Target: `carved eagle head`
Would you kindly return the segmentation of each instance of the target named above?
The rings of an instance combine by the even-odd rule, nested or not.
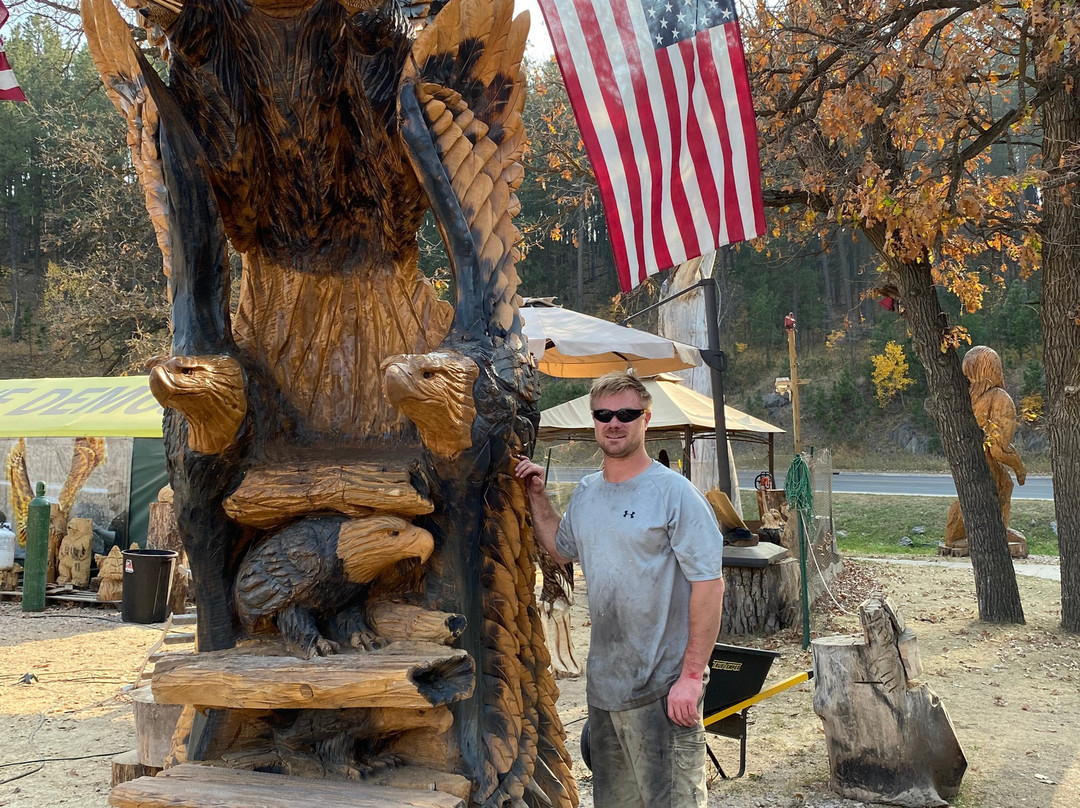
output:
[[[188,423],[188,445],[192,450],[206,454],[220,454],[233,443],[247,411],[244,373],[238,361],[227,355],[205,355],[201,356],[180,356],[151,361],[150,390],[161,405],[182,412]]]
[[[343,563],[346,579],[351,583],[368,584],[387,568],[404,559],[415,558],[422,563],[427,561],[434,549],[434,540],[430,532],[395,516],[382,514],[344,522],[339,531],[336,553]]]
[[[416,425],[424,446],[437,455],[451,456],[470,446],[472,425],[476,415],[472,388],[480,372],[475,362],[462,354],[450,352],[392,356],[383,362],[385,396],[388,402],[408,417]]]

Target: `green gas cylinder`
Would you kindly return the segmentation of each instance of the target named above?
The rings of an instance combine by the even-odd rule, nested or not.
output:
[[[48,555],[50,516],[50,503],[45,497],[45,483],[38,482],[36,488],[36,496],[28,505],[27,534],[23,581],[22,611],[35,611],[39,612],[45,609],[45,597]]]

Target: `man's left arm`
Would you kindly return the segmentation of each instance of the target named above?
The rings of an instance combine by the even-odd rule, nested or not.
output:
[[[703,686],[703,673],[711,657],[720,628],[725,584],[721,576],[717,579],[691,582],[691,590],[689,612],[689,639],[684,653],[681,674],[669,692],[667,700],[667,714],[674,723],[684,726],[693,726],[699,717],[698,708]]]

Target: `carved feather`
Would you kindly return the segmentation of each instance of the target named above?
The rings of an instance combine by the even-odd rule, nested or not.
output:
[[[10,486],[10,497],[13,509],[12,522],[19,546],[25,546],[29,502],[34,498],[33,489],[29,480],[26,464],[26,447],[25,438],[19,438],[10,451],[5,464],[6,477]]]
[[[514,350],[520,347],[520,324],[516,316],[517,262],[519,234],[511,219],[519,207],[515,193],[523,176],[519,162],[527,139],[521,117],[526,92],[521,62],[529,26],[528,13],[513,17],[513,0],[453,0],[421,31],[413,47],[413,62],[405,72],[416,84],[416,92],[436,150],[468,228],[474,260],[473,266],[455,266],[456,274],[475,273],[468,285],[483,297],[473,302],[490,335],[498,341],[511,336]]]
[[[104,439],[99,437],[77,437],[74,444],[72,460],[68,476],[58,497],[59,507],[65,514],[69,514],[81,489],[94,470],[105,462],[106,456],[106,448]]]

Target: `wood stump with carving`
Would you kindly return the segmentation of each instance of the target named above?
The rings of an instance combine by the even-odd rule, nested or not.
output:
[[[956,797],[967,763],[944,705],[928,685],[917,682],[921,667],[915,637],[890,599],[870,599],[860,606],[863,635],[819,638],[812,642],[815,678],[814,710],[823,720],[830,763],[832,789],[846,798],[917,808],[947,805]]]
[[[516,455],[533,453],[538,421],[536,371],[520,329],[515,192],[522,179],[525,15],[514,17],[512,0],[451,0],[429,15],[428,4],[401,6],[394,0],[174,0],[141,4],[149,36],[170,63],[168,87],[147,64],[110,0],[83,0],[88,44],[112,100],[128,122],[128,140],[164,257],[172,304],[173,350],[152,368],[150,387],[165,409],[165,439],[177,527],[190,563],[198,609],[198,656],[231,655],[187,688],[167,684],[176,672],[155,673],[155,695],[208,709],[186,711],[179,724],[175,760],[213,759],[238,768],[267,767],[318,777],[360,776],[400,761],[431,766],[464,781],[475,804],[571,807],[578,801],[535,594],[534,543],[524,490],[512,473]],[[430,208],[446,243],[456,284],[452,305],[418,271],[417,230]],[[420,721],[384,721],[377,710],[439,709],[439,733]],[[228,246],[240,257],[239,301],[232,307]],[[444,659],[411,638],[433,635],[456,648]]]

